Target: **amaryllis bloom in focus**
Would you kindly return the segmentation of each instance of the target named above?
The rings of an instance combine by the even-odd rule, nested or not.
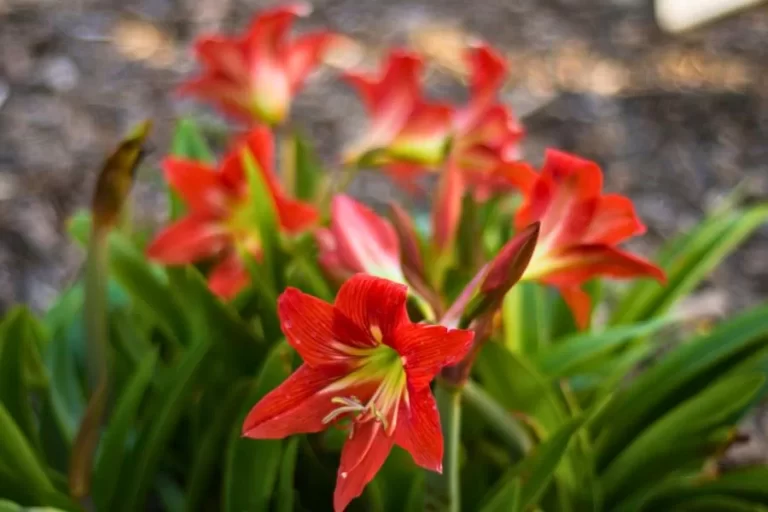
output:
[[[320,250],[320,262],[324,270],[331,276],[346,278],[356,273],[362,272],[401,283],[405,282],[400,260],[400,248],[397,234],[389,221],[379,216],[366,206],[348,196],[341,194],[332,199],[330,228],[317,231],[317,239]]]
[[[180,92],[209,101],[226,113],[246,122],[260,121],[270,124],[280,123],[287,116],[292,98],[297,92],[310,72],[317,66],[325,51],[335,42],[342,41],[338,36],[326,31],[308,34],[291,40],[288,33],[295,18],[310,13],[311,7],[307,4],[295,3],[262,12],[253,21],[245,34],[235,37],[227,37],[220,35],[203,37],[195,44],[195,52],[202,66],[202,74],[181,86]]]
[[[470,100],[465,107],[457,111],[454,120],[455,133],[453,141],[452,154],[461,170],[467,186],[473,189],[476,197],[482,200],[493,194],[508,190],[518,177],[517,171],[521,157],[520,144],[524,134],[524,130],[509,108],[498,102],[498,93],[507,72],[507,64],[503,57],[487,44],[480,44],[467,50],[466,59],[470,72]]]
[[[516,216],[516,227],[520,229],[535,221],[541,221],[539,238],[532,258],[523,275],[522,280],[534,280],[557,287],[570,307],[579,326],[588,325],[591,306],[588,294],[580,286],[589,279],[599,276],[619,278],[651,277],[663,282],[665,278],[664,272],[654,264],[616,247],[619,243],[645,232],[645,227],[638,218],[630,199],[618,194],[602,194],[602,173],[597,164],[560,151],[547,150],[543,168],[539,174],[532,171],[521,187],[524,201]]]
[[[423,63],[418,55],[404,51],[393,51],[388,57],[379,77],[356,73],[347,73],[344,78],[358,91],[370,117],[370,124],[363,138],[346,153],[343,160],[354,163],[365,156],[372,158],[374,164],[392,166],[390,170],[395,174],[402,170],[408,175],[412,166],[418,167],[436,165],[443,160],[451,132],[452,108],[447,105],[427,102],[422,97],[420,81]]]
[[[343,285],[333,306],[292,288],[287,289],[279,299],[278,308],[283,333],[305,362],[286,381],[256,404],[245,419],[242,435],[257,439],[276,439],[295,434],[319,432],[335,424],[349,428],[349,435],[342,450],[333,507],[340,512],[355,498],[374,477],[395,444],[407,450],[419,466],[438,472],[442,471],[443,443],[438,411],[429,385],[440,368],[460,362],[472,346],[473,333],[462,330],[451,330],[441,326],[411,323],[406,312],[406,286],[359,273]]]
[[[243,250],[258,259],[261,252],[261,242],[255,213],[249,199],[249,189],[243,161],[246,150],[253,156],[259,171],[271,194],[282,230],[287,233],[297,233],[307,229],[317,220],[318,215],[313,206],[286,197],[273,173],[274,147],[271,132],[264,127],[258,127],[242,138],[224,158],[218,169],[199,162],[172,157],[167,158],[163,163],[166,178],[171,186],[186,203],[188,210],[186,215],[163,230],[149,246],[147,253],[150,258],[168,264],[185,264],[213,258],[219,261],[209,274],[209,286],[215,294],[227,298],[236,295],[250,280],[242,259]]]

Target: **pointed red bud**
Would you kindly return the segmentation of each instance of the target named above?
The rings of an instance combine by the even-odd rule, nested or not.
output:
[[[484,295],[500,295],[501,299],[522,276],[530,261],[536,246],[541,223],[536,222],[529,225],[517,234],[504,246],[491,263],[479,292]]]
[[[458,325],[467,326],[474,320],[481,316],[492,314],[499,308],[506,293],[519,281],[530,261],[536,246],[540,225],[536,222],[528,226],[513,237],[501,250],[491,262],[481,269],[462,294],[456,304],[451,307],[452,318],[460,318]],[[472,297],[472,292],[480,281],[478,293]]]
[[[430,284],[425,271],[420,240],[417,232],[410,216],[399,204],[392,202],[390,206],[390,219],[397,235],[400,247],[400,255],[403,271],[408,282],[414,291],[429,303],[436,315],[442,314],[443,307],[439,295]]]

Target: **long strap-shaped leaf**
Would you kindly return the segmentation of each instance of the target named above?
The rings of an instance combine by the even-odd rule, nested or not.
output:
[[[734,420],[734,415],[742,410],[745,404],[749,403],[764,383],[765,377],[758,374],[729,376],[718,381],[704,391],[678,406],[640,434],[604,471],[602,479],[608,503],[614,503],[647,482],[682,467],[689,467],[692,461],[702,460],[717,448],[716,440],[721,439],[722,427],[728,428]]]
[[[554,476],[557,467],[565,454],[571,440],[582,424],[582,419],[574,419],[565,424],[543,443],[537,447],[530,455],[506,474],[487,499],[486,504],[480,511],[484,512],[514,512],[526,510],[537,502]]]
[[[281,465],[281,459],[285,442],[281,440],[255,440],[242,438],[242,424],[248,412],[260,399],[284,380],[291,371],[290,365],[292,350],[286,343],[280,343],[274,347],[265,360],[258,378],[254,381],[241,406],[239,416],[231,428],[225,455],[222,512],[238,512],[246,510],[269,510],[269,505],[273,496]]]
[[[655,366],[646,371],[627,388],[616,395],[614,400],[603,410],[592,426],[597,435],[596,448],[598,469],[603,470],[630,441],[649,425],[672,408],[699,392],[701,388],[768,347],[768,305],[764,305],[725,322],[710,333],[693,340],[677,349]]]
[[[624,296],[611,318],[611,324],[623,324],[632,323],[661,315],[674,305],[676,301],[693,291],[710,273],[714,268],[759,227],[768,221],[768,205],[760,205],[746,210],[727,213],[719,213],[705,221],[690,232],[670,242],[656,259],[668,274],[668,283],[664,286],[654,282],[646,281],[637,283]]]

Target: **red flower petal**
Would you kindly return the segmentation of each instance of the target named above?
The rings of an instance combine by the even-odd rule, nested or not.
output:
[[[213,75],[194,78],[183,83],[177,90],[178,94],[192,96],[210,101],[225,113],[235,119],[246,122],[251,122],[253,117],[249,107],[249,90],[225,78]]]
[[[239,256],[236,252],[232,252],[214,267],[208,278],[209,287],[214,294],[225,299],[229,299],[235,297],[250,281],[250,277]]]
[[[458,228],[461,215],[462,200],[465,188],[462,173],[454,159],[450,159],[447,167],[443,172],[438,187],[437,196],[433,206],[432,214],[433,232],[433,242],[436,248],[442,252],[452,246]]]
[[[352,436],[345,444],[342,450],[340,465],[338,470],[336,488],[334,494],[334,512],[342,512],[352,500],[360,495],[366,485],[370,482],[381,467],[389,454],[394,443],[394,438],[386,435],[380,423],[375,421],[370,421],[356,425]]]
[[[336,394],[322,393],[324,389],[348,373],[347,365],[324,366],[313,368],[305,364],[300,367],[278,387],[269,393],[252,408],[243,424],[243,436],[258,439],[278,439],[294,434],[320,432],[329,426],[322,420],[339,406],[330,400]]]
[[[597,209],[588,230],[583,239],[584,244],[603,244],[612,245],[617,244],[633,236],[644,234],[646,229],[637,216],[632,202],[629,198],[619,195],[606,195],[601,197],[597,205]]]
[[[428,386],[420,390],[409,390],[408,399],[401,401],[397,427],[395,431],[395,443],[410,453],[416,463],[426,469],[440,473],[442,472],[443,449],[443,439],[439,415],[434,397]]]
[[[281,227],[288,233],[299,233],[305,231],[317,222],[319,217],[319,213],[313,205],[297,200],[290,199],[282,197],[278,198],[276,206]]]
[[[440,325],[408,324],[398,329],[392,339],[392,346],[400,354],[405,366],[408,382],[413,389],[420,390],[428,386],[438,372],[445,366],[451,366],[461,361],[471,348],[474,336],[474,332],[462,330],[450,330]]]
[[[339,37],[329,32],[319,32],[300,37],[293,41],[288,49],[286,61],[287,73],[291,91],[295,93],[305,80],[311,71],[319,64],[323,54],[326,50]]]
[[[147,257],[168,264],[187,264],[217,254],[229,244],[230,240],[229,236],[225,229],[218,225],[216,220],[204,215],[190,215],[172,224],[159,233],[147,249]]]
[[[399,255],[399,244],[396,233],[390,223],[362,204],[345,195],[337,195],[332,199],[331,212],[331,228],[337,247],[337,253],[343,265],[356,272],[364,272],[379,276],[386,276],[402,282]]]
[[[390,53],[384,66],[383,73],[378,77],[355,73],[346,73],[343,78],[357,90],[370,113],[376,115],[382,110],[391,109],[394,103],[402,103],[408,105],[407,111],[410,112],[419,97],[420,86],[419,79],[423,66],[423,62],[418,54],[400,50],[395,50]]]
[[[559,288],[560,293],[566,303],[571,311],[578,328],[583,330],[589,326],[591,315],[591,297],[578,286],[568,286]]]
[[[314,232],[316,242],[319,251],[318,260],[320,266],[327,276],[334,282],[341,283],[347,280],[356,272],[346,267],[339,256],[335,238],[329,228],[317,228]]]
[[[195,44],[194,49],[196,55],[209,72],[247,87],[248,79],[248,69],[242,44],[237,39],[218,36],[200,38]]]
[[[616,278],[651,277],[663,283],[667,280],[662,269],[644,259],[608,245],[577,245],[566,249],[558,253],[553,264],[553,270],[546,273],[545,282],[560,287],[578,285],[594,277],[602,275]]]
[[[417,182],[420,176],[424,174],[426,170],[423,164],[408,162],[399,162],[396,161],[386,164],[385,171],[398,186],[407,192],[415,196],[420,196],[425,194],[425,189],[422,183]]]
[[[473,97],[484,96],[494,96],[501,86],[504,78],[507,72],[507,64],[504,58],[495,49],[488,45],[483,43],[470,50],[468,57],[468,61],[471,68],[471,79],[470,90]]]
[[[362,331],[366,333],[369,341],[374,342],[374,334],[370,331],[377,327],[383,336],[383,342],[389,344],[392,336],[397,328],[409,321],[406,308],[407,292],[407,286],[398,283],[364,274],[356,274],[343,284],[337,295],[335,302],[335,307]]]
[[[198,212],[213,214],[222,214],[227,211],[229,200],[229,191],[222,185],[220,172],[204,164],[190,160],[168,157],[162,162],[166,178],[172,188],[177,191],[191,209]]]
[[[248,42],[250,75],[252,90],[252,104],[261,119],[270,124],[274,124],[283,120],[287,114],[293,90],[287,71],[287,59],[286,48],[290,48],[287,34],[296,16],[306,14],[311,8],[306,4],[294,4],[277,8],[263,13],[254,20],[246,37]]]
[[[453,109],[449,105],[421,103],[415,106],[407,121],[389,146],[389,152],[393,158],[409,162],[422,163],[426,165],[437,164],[442,161],[446,150],[451,128]]]
[[[305,16],[311,12],[311,5],[303,2],[294,2],[263,11],[254,19],[248,31],[247,38],[252,47],[250,51],[257,52],[275,51],[280,48],[282,42],[296,17]]]
[[[470,68],[470,88],[471,98],[468,106],[457,114],[456,124],[459,131],[466,132],[476,126],[485,112],[495,99],[506,72],[506,64],[503,58],[489,46],[484,43],[467,51],[467,62]]]
[[[275,162],[274,141],[271,131],[263,125],[259,125],[240,137],[233,145],[227,156],[234,159],[223,165],[221,171],[227,181],[232,184],[245,184],[245,176],[242,164],[242,152],[247,149],[255,159],[261,174],[273,196],[281,196],[282,192],[278,181],[273,171]]]
[[[505,154],[501,154],[501,150],[508,150],[507,145],[518,143],[522,138],[524,134],[523,129],[518,120],[513,116],[511,111],[506,106],[499,104],[495,104],[485,110],[470,133],[466,135],[479,142],[493,147],[499,151],[499,158],[510,156]]]
[[[579,182],[580,186],[578,190],[580,197],[593,197],[601,193],[602,185],[602,174],[599,167],[596,163],[566,152],[554,149],[547,149],[545,153],[545,161],[541,174],[551,177],[554,182],[558,182],[570,176],[577,174],[582,175]]]
[[[419,78],[423,62],[417,55],[402,51],[393,51],[386,62],[383,74],[379,78],[355,73],[347,73],[344,77],[349,84],[356,88],[370,114],[371,120],[367,133],[347,153],[344,160],[353,161],[374,149],[387,147],[403,128],[411,115],[419,100],[420,89]]]
[[[504,162],[498,168],[494,170],[494,177],[500,181],[507,184],[511,187],[516,188],[522,194],[528,194],[533,187],[538,175],[531,165],[518,160],[513,162]]]
[[[558,150],[548,149],[546,152],[544,165],[538,180],[531,190],[517,214],[516,225],[520,228],[537,220],[542,220],[542,236],[548,238],[551,230],[557,229],[561,218],[569,219],[570,210],[589,198],[595,200],[600,196],[602,185],[602,173],[595,163]]]
[[[321,300],[293,288],[287,288],[278,300],[278,311],[283,331],[288,341],[301,356],[306,364],[313,367],[343,362],[349,359],[349,355],[340,350],[338,345],[350,345],[357,348],[374,346],[369,341],[367,330],[362,332],[345,317],[335,311],[333,306]]]

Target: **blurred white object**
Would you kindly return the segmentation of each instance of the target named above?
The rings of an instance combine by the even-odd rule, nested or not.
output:
[[[658,23],[663,30],[675,33],[684,31],[743,9],[763,3],[766,0],[655,0],[655,14]]]

